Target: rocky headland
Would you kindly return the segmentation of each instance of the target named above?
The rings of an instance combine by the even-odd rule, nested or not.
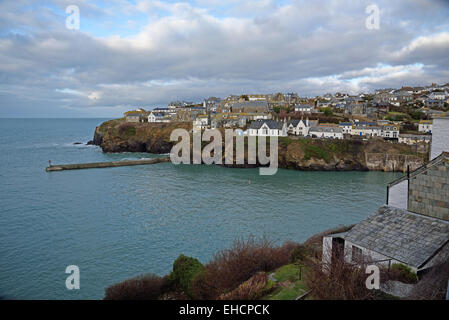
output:
[[[413,146],[385,141],[381,139],[357,140],[343,140],[301,139],[293,137],[280,137],[278,147],[280,168],[303,170],[347,171],[353,170],[362,171],[370,170],[385,171],[406,171],[408,166],[412,171],[424,164],[428,158],[428,150],[419,150]],[[182,128],[191,132],[192,128],[191,123],[130,123],[120,119],[107,121],[96,128],[93,139],[90,143],[100,146],[105,153],[127,152],[145,152],[157,154],[168,154],[176,142],[170,141],[170,133],[177,128]],[[254,167],[254,165],[237,165],[225,165],[231,167]]]

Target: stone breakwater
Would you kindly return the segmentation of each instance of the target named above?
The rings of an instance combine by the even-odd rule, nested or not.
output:
[[[57,171],[72,170],[76,170],[96,168],[106,168],[113,167],[132,166],[153,164],[164,162],[169,162],[171,158],[165,157],[161,158],[147,159],[118,161],[106,162],[85,163],[77,164],[68,164],[52,165],[46,168],[47,172]]]
[[[380,171],[397,171],[406,172],[409,166],[411,171],[424,164],[428,158],[428,153],[418,153],[412,146],[385,141],[381,139],[374,139],[365,141],[359,140],[332,140],[310,139],[298,139],[287,137],[281,137],[278,143],[278,164],[280,168],[313,171],[350,171],[354,170],[361,171],[375,170]],[[170,141],[170,134],[174,129],[180,128],[192,131],[191,123],[128,123],[121,120],[110,120],[97,127],[91,143],[100,146],[105,153],[121,152],[145,152],[157,154],[164,154],[169,153],[176,142]],[[259,165],[240,165],[232,164],[225,167],[256,167]]]

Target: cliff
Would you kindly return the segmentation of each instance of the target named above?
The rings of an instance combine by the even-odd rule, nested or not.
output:
[[[424,164],[427,158],[427,154],[418,153],[414,151],[412,147],[407,145],[388,142],[381,139],[375,139],[366,141],[358,140],[332,140],[302,139],[283,137],[279,139],[279,167],[300,170],[319,170],[340,171],[355,170],[406,171],[408,165],[412,171]],[[127,123],[120,119],[108,121],[96,128],[92,143],[101,147],[104,152],[146,152],[158,154],[169,153],[175,143],[170,141],[170,133],[177,128],[182,128],[188,130],[192,130],[192,125],[188,123]],[[229,167],[251,167],[254,165],[225,165]]]

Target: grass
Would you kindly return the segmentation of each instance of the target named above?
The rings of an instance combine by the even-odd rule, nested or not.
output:
[[[264,299],[269,300],[292,300],[299,296],[307,291],[304,281],[304,277],[305,271],[302,265],[301,270],[302,276],[300,280],[299,269],[298,265],[293,264],[289,264],[281,267],[276,270],[274,274],[273,278],[277,280],[276,282],[269,280],[267,287],[273,286],[275,289],[269,294],[262,298]]]

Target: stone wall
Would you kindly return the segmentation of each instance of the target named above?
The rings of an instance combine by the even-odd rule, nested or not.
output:
[[[369,170],[388,171],[398,171],[407,172],[407,166],[410,166],[410,172],[418,168],[424,164],[423,159],[417,156],[409,155],[398,154],[378,153],[365,153],[366,165]]]
[[[428,169],[428,170],[421,174],[410,179],[410,187],[408,206],[408,210],[414,212],[442,219],[449,221],[449,163],[446,161],[442,161],[437,165]]]

